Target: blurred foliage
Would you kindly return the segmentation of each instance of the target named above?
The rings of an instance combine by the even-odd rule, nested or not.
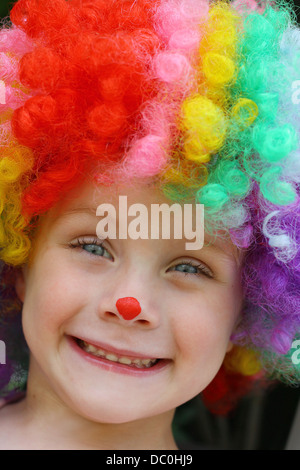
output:
[[[243,398],[235,409],[226,416],[219,416],[211,414],[204,405],[199,395],[177,409],[173,424],[174,437],[180,449],[185,450],[194,450],[198,449],[209,450],[284,450],[289,438],[291,427],[300,398],[299,389],[286,386],[283,384],[275,383],[265,389],[258,389],[250,395]]]
[[[2,18],[8,16],[8,14],[14,2],[11,0],[0,0],[0,17]]]

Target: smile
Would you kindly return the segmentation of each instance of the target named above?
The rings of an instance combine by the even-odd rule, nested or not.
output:
[[[130,366],[133,368],[143,369],[152,367],[158,363],[159,359],[147,358],[131,358],[127,356],[123,355],[118,355],[114,353],[106,351],[103,349],[98,348],[94,345],[80,339],[76,339],[76,343],[82,350],[91,355],[98,358],[102,358],[114,363],[118,363],[126,366]]]

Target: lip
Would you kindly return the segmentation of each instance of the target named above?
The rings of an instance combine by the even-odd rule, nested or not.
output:
[[[117,355],[118,356],[125,356],[130,359],[160,359],[160,356],[145,355],[144,353],[134,352],[129,350],[123,349],[119,349],[105,343],[100,342],[91,340],[80,336],[73,336],[72,338],[80,340],[90,344],[98,349],[101,349],[108,353],[113,353]]]
[[[157,364],[149,368],[141,368],[141,369],[115,362],[113,362],[101,357],[96,357],[82,349],[77,343],[76,338],[78,337],[68,336],[67,339],[73,351],[83,359],[93,365],[108,371],[138,377],[147,377],[157,373],[161,371],[171,364],[172,361],[167,359],[160,359]],[[114,352],[121,351],[115,349],[110,349],[109,352]],[[131,356],[136,358],[138,356]],[[89,344],[95,344],[94,342]]]

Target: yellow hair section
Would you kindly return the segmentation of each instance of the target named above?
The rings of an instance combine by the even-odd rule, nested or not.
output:
[[[203,56],[207,50],[213,50],[229,57],[233,57],[236,51],[237,35],[237,26],[240,21],[240,17],[236,11],[232,9],[229,3],[223,2],[218,2],[210,10],[209,17],[206,29],[206,34],[201,43],[199,50],[200,55]]]
[[[208,82],[217,87],[222,86],[229,82],[234,78],[235,70],[235,66],[233,61],[229,58],[225,56],[215,52],[208,52],[203,59],[203,71],[206,78]]]
[[[31,150],[18,144],[13,141],[7,148],[1,149],[0,168],[0,242],[1,258],[5,263],[13,265],[19,265],[25,262],[28,256],[31,245],[30,241],[24,230],[27,227],[28,223],[21,214],[21,196],[26,186],[27,181],[26,174],[32,167],[34,160]]]
[[[177,159],[177,165],[167,167],[165,171],[162,176],[162,186],[167,182],[176,185],[191,191],[191,196],[194,200],[194,191],[207,183],[208,173],[206,166],[202,165],[198,165],[193,162],[189,160],[185,160]]]
[[[192,95],[186,98],[182,105],[180,118],[178,126],[181,134],[180,148],[174,154],[173,167],[177,159],[180,163],[177,170],[167,171],[164,176],[165,182],[173,184],[183,185],[187,187],[197,186],[198,189],[206,184],[208,175],[206,170],[206,178],[200,178],[196,184],[188,178],[184,170],[185,164],[181,162],[189,162],[203,169],[210,160],[212,155],[220,150],[224,144],[228,133],[228,125],[229,109],[231,105],[231,100],[229,89],[236,79],[237,31],[241,20],[239,15],[225,1],[212,5],[206,25],[201,25],[203,36],[195,60],[195,65],[197,77],[197,88]],[[241,109],[235,109],[232,113],[241,114]]]
[[[240,98],[232,108],[231,113],[232,117],[234,117],[237,129],[238,130],[243,130],[247,127],[251,125],[258,116],[259,112],[257,104],[253,101],[247,98]]]
[[[184,152],[187,159],[200,163],[204,163],[210,161],[210,154],[218,149],[223,145],[226,133],[227,126],[225,116],[222,110],[209,99],[200,95],[197,95],[185,101],[182,108],[183,116],[182,126],[184,130],[185,134]]]
[[[238,346],[234,346],[231,351],[226,354],[224,361],[224,366],[226,370],[230,372],[239,373],[243,375],[248,376],[254,375],[261,371],[262,367],[254,351]]]

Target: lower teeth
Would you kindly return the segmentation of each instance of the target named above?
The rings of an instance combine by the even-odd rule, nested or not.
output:
[[[97,355],[89,351],[88,352],[84,346],[84,342],[82,340],[78,340],[77,343],[84,351],[89,353],[96,357],[100,357],[105,359],[109,361],[109,362],[113,362],[124,365],[121,362],[117,361],[112,361],[106,358],[105,356]],[[132,364],[125,364],[132,367],[143,369],[144,368],[149,368],[157,364],[158,360],[158,359],[154,362],[152,362],[147,365],[143,365],[131,363]]]

